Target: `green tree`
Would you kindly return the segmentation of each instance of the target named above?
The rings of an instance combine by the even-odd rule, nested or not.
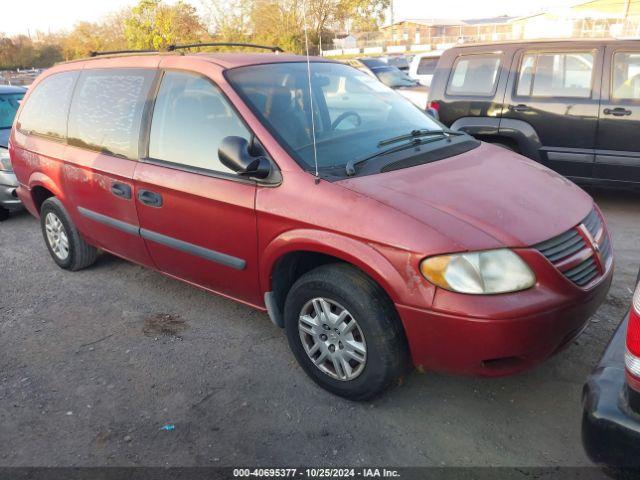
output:
[[[130,15],[125,20],[124,34],[129,48],[136,49],[151,49],[156,50],[165,48],[172,44],[199,41],[206,31],[194,7],[180,0],[173,5],[164,4],[161,0],[141,0],[139,4],[132,9]]]

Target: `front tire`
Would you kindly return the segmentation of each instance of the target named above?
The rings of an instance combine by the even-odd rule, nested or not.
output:
[[[3,207],[0,207],[0,221],[4,221],[8,219],[10,215],[10,211],[7,209]]]
[[[41,227],[45,243],[53,259],[57,265],[66,270],[76,271],[87,267],[94,263],[98,255],[98,250],[84,241],[61,202],[55,196],[43,201],[40,214],[41,220]]]
[[[284,310],[286,333],[291,350],[299,363],[308,375],[323,388],[337,395],[353,400],[367,400],[380,394],[400,378],[405,366],[407,353],[404,337],[396,311],[383,290],[372,280],[354,267],[344,264],[329,264],[317,268],[300,277],[288,293]]]

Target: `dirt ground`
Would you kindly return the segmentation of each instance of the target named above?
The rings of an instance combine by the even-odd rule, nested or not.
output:
[[[404,384],[373,402],[357,404],[333,396],[313,384],[296,364],[283,335],[264,314],[107,255],[87,270],[71,274],[56,267],[45,248],[37,221],[23,212],[0,224],[0,466],[205,465],[415,466],[430,465],[580,466],[589,464],[580,443],[581,387],[629,305],[640,258],[640,194],[591,191],[606,217],[613,236],[617,264],[611,292],[584,333],[570,348],[529,372],[503,379],[464,378],[430,373],[409,375]]]

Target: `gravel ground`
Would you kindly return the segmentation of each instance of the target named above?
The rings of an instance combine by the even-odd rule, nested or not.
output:
[[[629,305],[640,256],[640,194],[591,191],[604,212],[614,239],[618,265],[610,294],[582,336],[570,348],[531,371],[509,378],[483,379],[412,373],[402,385],[376,401],[358,405],[328,394],[307,379],[290,354],[284,335],[270,323],[266,315],[105,254],[94,267],[73,274],[57,268],[45,249],[37,221],[26,214],[16,215],[0,225],[0,271],[3,277],[0,301],[0,466],[206,465],[227,466],[264,465],[365,465],[413,466],[432,465],[576,466],[589,464],[580,444],[581,387]]]

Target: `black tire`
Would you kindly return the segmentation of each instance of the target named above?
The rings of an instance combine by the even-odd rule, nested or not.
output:
[[[284,309],[286,333],[291,350],[299,363],[308,375],[323,388],[337,395],[353,400],[367,400],[380,394],[393,384],[397,384],[407,364],[407,349],[404,334],[395,308],[381,287],[359,270],[349,265],[336,263],[321,266],[304,274],[293,285],[287,296]],[[300,313],[307,303],[318,296],[338,303],[346,309],[357,322],[366,343],[366,360],[360,374],[351,380],[339,380],[320,370],[308,356],[301,340],[298,325]]]
[[[10,211],[7,209],[3,207],[0,207],[0,221],[4,221],[8,219],[10,215]]]
[[[50,197],[43,202],[40,212],[41,222],[41,228],[45,243],[51,256],[58,266],[64,269],[72,271],[80,270],[89,266],[94,263],[99,253],[96,248],[86,243],[77,230],[66,210],[58,199],[54,197]],[[62,259],[56,255],[48,239],[46,231],[46,218],[49,213],[52,213],[59,218],[67,237],[69,250],[66,258]]]

